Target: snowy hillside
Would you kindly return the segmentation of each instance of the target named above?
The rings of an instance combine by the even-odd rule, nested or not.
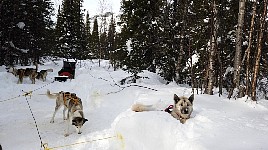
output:
[[[144,87],[121,85],[119,87],[119,81],[130,75],[121,70],[114,71],[107,61],[102,61],[100,68],[97,61],[82,61],[77,64],[75,79],[64,82],[53,82],[53,79],[62,66],[62,61],[56,61],[56,64],[52,62],[48,62],[38,68],[41,69],[47,69],[51,68],[55,71],[48,74],[47,82],[37,80],[35,85],[27,78],[25,78],[23,84],[17,84],[18,79],[11,74],[6,72],[5,66],[0,67],[1,96],[0,101],[0,143],[4,150],[33,150],[42,149],[36,127],[29,106],[33,113],[43,143],[47,143],[49,148],[53,149],[76,150],[182,150],[209,150],[213,149],[222,150],[236,150],[240,149],[247,150],[263,150],[268,149],[267,138],[268,140],[268,101],[264,100],[259,100],[257,104],[245,98],[234,100],[223,97],[204,95],[195,95],[193,116],[183,124],[176,120],[167,113],[163,111],[141,112],[138,113],[131,111],[131,105],[137,102],[150,105],[155,104],[159,110],[165,109],[168,105],[173,104],[173,94],[191,96],[191,89],[188,87],[179,86],[174,83],[166,85],[162,78],[155,74],[146,71],[140,75],[148,78],[140,79],[137,84]],[[76,134],[74,127],[70,128],[71,136],[64,137],[66,125],[62,118],[62,109],[56,114],[55,123],[49,123],[54,111],[55,101],[47,98],[45,94],[47,89],[54,93],[61,91],[67,91],[76,93],[83,101],[85,117],[89,120],[82,129],[82,134]],[[32,97],[24,97],[22,91],[33,91]]]

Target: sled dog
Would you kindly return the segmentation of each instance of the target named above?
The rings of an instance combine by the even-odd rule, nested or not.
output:
[[[40,72],[37,72],[36,80],[37,79],[39,79],[43,81],[43,82],[47,80],[46,79],[48,72],[53,72],[53,69],[49,69],[45,70],[41,70]]]
[[[18,80],[18,84],[22,84],[23,80],[23,78],[25,78],[29,77],[32,82],[32,84],[35,84],[35,79],[37,75],[36,69],[32,68],[28,68],[24,69],[18,69],[17,72],[19,78]]]
[[[8,69],[8,72],[12,73],[14,76],[18,77],[18,82],[16,83],[21,84],[22,84],[23,80],[23,78],[25,78],[29,77],[32,82],[32,84],[35,84],[35,79],[37,75],[37,71],[36,70],[38,69],[30,68],[23,69],[21,68],[22,69],[17,69],[13,67],[12,67]]]
[[[194,97],[193,93],[189,98],[183,96],[179,97],[175,94],[174,95],[174,105],[171,107],[174,109],[170,110],[169,110],[170,108],[165,109],[165,111],[169,113],[175,118],[179,120],[183,124],[185,123],[187,119],[189,119],[191,114],[193,110],[193,103]],[[155,107],[152,105],[145,105],[137,103],[132,106],[132,110],[136,112],[149,111],[157,111]]]
[[[84,118],[83,108],[81,99],[78,97],[77,97],[75,93],[64,92],[62,91],[58,93],[54,94],[51,94],[49,90],[47,90],[47,94],[46,95],[51,99],[56,99],[56,103],[55,110],[51,119],[50,123],[54,123],[54,118],[57,112],[60,108],[62,106],[64,106],[63,113],[63,119],[68,121],[67,124],[67,130],[65,134],[65,136],[69,136],[69,124],[74,125],[78,134],[81,134],[81,128],[86,121],[88,121],[88,120]],[[66,110],[68,110],[67,114],[67,118],[66,119],[65,114]]]

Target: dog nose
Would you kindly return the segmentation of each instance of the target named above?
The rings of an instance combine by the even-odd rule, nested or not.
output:
[[[182,114],[188,114],[188,108],[186,108],[182,110]]]

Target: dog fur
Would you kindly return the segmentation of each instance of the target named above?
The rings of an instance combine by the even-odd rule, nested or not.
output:
[[[28,68],[24,69],[18,69],[17,73],[19,78],[18,80],[18,84],[22,84],[23,82],[23,78],[25,78],[29,77],[29,78],[32,82],[32,84],[35,84],[35,79],[37,75],[37,73],[36,69],[32,68]]]
[[[86,121],[88,121],[88,120],[84,118],[83,108],[81,99],[78,97],[77,97],[75,93],[64,92],[62,91],[58,93],[54,94],[51,94],[49,90],[47,90],[47,94],[46,95],[51,99],[56,99],[56,103],[55,110],[51,119],[50,123],[54,123],[54,119],[57,112],[61,107],[62,106],[64,106],[63,113],[63,119],[66,120],[67,118],[67,130],[65,134],[65,136],[69,136],[69,126],[70,124],[74,125],[78,134],[81,134],[81,128]],[[66,119],[65,114],[65,113],[68,108],[67,117]]]
[[[48,72],[53,72],[53,69],[48,69],[46,70],[42,70],[38,72],[37,73],[36,79],[39,79],[43,81],[43,82],[47,80],[46,79]]]
[[[32,82],[32,84],[35,84],[35,79],[37,75],[37,69],[31,68],[21,69],[23,68],[17,69],[13,67],[10,67],[8,70],[8,72],[12,73],[15,77],[18,77],[18,82],[16,83],[21,84],[23,83],[23,79],[29,77],[29,78]]]
[[[178,120],[183,124],[185,123],[187,119],[189,119],[193,110],[193,103],[194,97],[193,93],[189,98],[183,96],[179,97],[175,94],[174,95],[174,104],[173,109],[170,113],[172,116]],[[132,105],[132,110],[136,112],[151,111],[157,111],[157,109],[152,105],[144,105],[139,103]]]

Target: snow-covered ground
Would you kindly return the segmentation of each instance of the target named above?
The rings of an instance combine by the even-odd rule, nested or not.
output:
[[[179,86],[174,83],[167,85],[163,82],[162,78],[155,74],[146,71],[140,74],[149,78],[140,79],[136,84],[142,86],[158,90],[157,91],[142,87],[123,85],[119,86],[119,81],[130,75],[121,70],[114,71],[107,61],[101,61],[101,67],[99,67],[97,61],[82,61],[77,65],[75,79],[67,82],[53,82],[53,78],[62,67],[62,61],[56,61],[56,64],[52,62],[48,62],[38,68],[43,69],[53,68],[54,72],[48,74],[47,81],[43,82],[38,79],[34,85],[28,78],[25,78],[23,84],[17,84],[18,79],[11,74],[6,72],[5,66],[0,66],[0,88],[1,92],[0,103],[0,143],[4,150],[31,150],[42,149],[34,120],[28,105],[27,99],[35,119],[40,133],[42,142],[48,144],[48,148],[56,149],[81,150],[183,150],[209,150],[213,149],[222,150],[236,150],[240,149],[247,150],[263,150],[268,149],[268,101],[264,100],[259,100],[257,104],[245,98],[234,100],[223,97],[195,94],[194,107],[192,117],[183,124],[176,120],[167,113],[160,111],[138,113],[131,111],[131,105],[138,102],[146,104],[155,104],[160,110],[165,109],[168,105],[173,104],[173,94],[191,96],[191,89],[188,87]],[[55,106],[55,101],[47,98],[45,94],[48,88],[51,92],[68,91],[76,93],[83,101],[85,116],[89,121],[84,124],[81,135],[76,133],[74,128],[70,128],[71,136],[64,137],[66,125],[62,118],[62,113],[60,110],[55,118],[55,123],[49,123]],[[17,96],[25,94],[21,91],[33,91],[32,97]]]

